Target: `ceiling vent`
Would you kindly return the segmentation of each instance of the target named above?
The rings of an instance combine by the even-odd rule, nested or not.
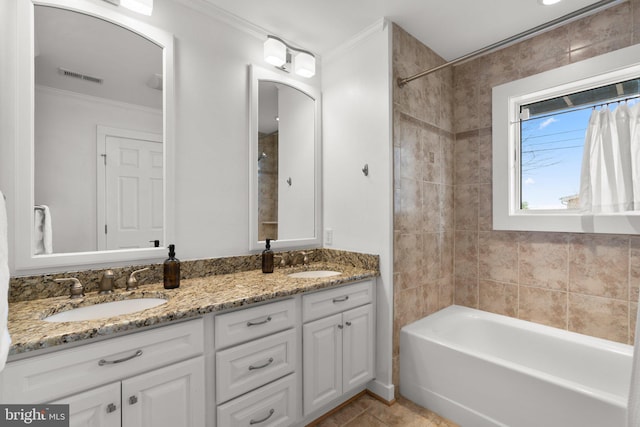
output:
[[[99,84],[103,84],[103,79],[101,78],[87,75],[73,71],[65,69],[60,67],[58,69],[61,74],[67,77],[70,77],[91,82]]]

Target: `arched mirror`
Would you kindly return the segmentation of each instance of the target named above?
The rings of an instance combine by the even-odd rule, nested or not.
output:
[[[23,270],[150,259],[162,256],[173,232],[172,195],[173,122],[172,117],[173,89],[173,39],[171,35],[120,13],[112,6],[65,0],[27,1],[19,4],[19,62],[18,93],[19,105],[17,198],[16,209],[16,268]]]
[[[320,241],[320,120],[320,97],[317,89],[274,72],[252,65],[250,72],[251,99],[250,150],[250,249],[261,249],[267,238],[277,241],[276,248],[288,248],[318,245]]]

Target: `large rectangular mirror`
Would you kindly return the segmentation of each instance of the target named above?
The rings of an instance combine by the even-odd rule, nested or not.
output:
[[[16,217],[16,267],[20,270],[150,259],[162,256],[173,232],[172,195],[173,111],[173,39],[171,35],[118,12],[117,7],[70,0],[27,1],[19,3],[19,56],[18,98],[20,102],[17,154],[18,162]]]
[[[276,248],[288,248],[318,245],[321,241],[320,236],[321,223],[320,218],[320,96],[318,90],[294,79],[253,65],[250,71],[251,115],[250,138],[250,249],[261,249],[267,238],[277,241]]]

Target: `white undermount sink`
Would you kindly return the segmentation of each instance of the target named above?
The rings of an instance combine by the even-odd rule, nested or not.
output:
[[[105,302],[87,306],[80,307],[54,314],[43,319],[45,322],[68,322],[77,321],[94,320],[128,314],[156,307],[167,302],[167,300],[162,298],[135,298],[109,302]]]
[[[327,270],[311,270],[309,271],[305,271],[289,274],[288,273],[288,277],[295,278],[321,278],[335,276],[342,274],[343,273],[335,271]]]

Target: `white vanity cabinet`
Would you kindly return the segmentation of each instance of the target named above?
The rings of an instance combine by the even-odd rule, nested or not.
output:
[[[373,304],[374,287],[370,280],[342,287],[303,296],[303,320],[307,323],[303,324],[303,386],[304,414],[307,415],[326,404],[374,378],[374,330],[375,326]]]
[[[131,378],[61,399],[52,403],[70,404],[70,427],[148,427],[203,426],[205,422],[204,417],[204,372],[203,357],[201,356],[190,360],[159,369]]]
[[[216,316],[215,321],[216,365],[216,383],[217,423],[218,427],[228,427],[256,425],[262,427],[289,426],[299,418],[299,408],[297,386],[299,327],[299,307],[296,303],[296,299],[290,299],[261,305]]]
[[[70,426],[120,426],[124,427],[165,426],[203,427],[205,423],[205,372],[203,352],[204,346],[203,340],[204,332],[203,319],[196,319],[46,354],[9,363],[0,376],[0,400],[4,403],[70,403]]]

